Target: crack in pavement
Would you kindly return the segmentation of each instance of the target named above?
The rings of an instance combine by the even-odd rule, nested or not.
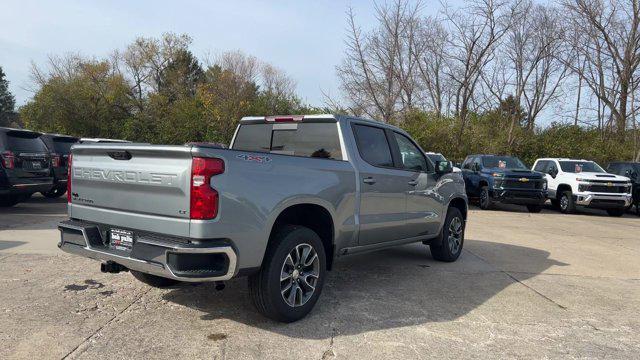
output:
[[[555,301],[534,288],[524,283],[505,270],[499,268],[492,264],[487,260],[469,250],[465,250],[482,261],[491,266],[495,268],[500,272],[503,273],[516,282],[527,288],[540,296],[555,305],[561,309],[566,310],[569,308]]]
[[[136,303],[153,288],[149,288],[142,293],[136,298],[128,305],[120,311],[118,312],[110,319],[91,334],[83,339],[80,343],[60,359],[67,359],[77,351],[85,344],[93,338],[101,331],[115,321],[120,315],[124,313]],[[85,348],[76,355],[79,355],[85,352],[89,348]]]

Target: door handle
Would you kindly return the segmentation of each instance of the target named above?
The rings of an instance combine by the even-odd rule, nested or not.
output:
[[[364,183],[372,185],[373,184],[375,184],[376,180],[371,177],[366,177],[368,178],[364,178],[363,181]]]
[[[416,180],[412,180],[407,183],[412,186],[416,186],[418,183],[418,181]]]

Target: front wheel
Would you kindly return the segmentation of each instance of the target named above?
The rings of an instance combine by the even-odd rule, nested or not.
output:
[[[619,217],[623,216],[626,210],[627,209],[608,209],[607,212],[609,216],[615,217]]]
[[[527,205],[527,208],[530,213],[539,213],[541,212],[543,208],[542,205]]]
[[[570,190],[569,190],[562,192],[559,202],[559,208],[562,213],[569,214],[574,212],[575,210],[575,205],[572,193]]]
[[[270,241],[270,245],[266,252],[261,270],[256,274],[249,276],[249,291],[254,304],[260,313],[273,320],[287,323],[299,320],[307,315],[313,308],[321,293],[326,273],[326,257],[323,244],[319,236],[311,229],[301,226],[287,225],[278,230]]]
[[[484,210],[489,210],[492,206],[492,201],[490,195],[488,186],[482,186],[480,196],[480,208]]]
[[[459,209],[452,207],[450,207],[447,212],[447,216],[443,225],[442,232],[442,239],[441,243],[437,245],[435,244],[430,245],[430,251],[434,259],[439,261],[450,262],[456,261],[460,255],[462,251],[464,240],[464,230],[465,224],[463,216]]]

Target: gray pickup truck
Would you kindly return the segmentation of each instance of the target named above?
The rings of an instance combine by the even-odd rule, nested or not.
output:
[[[462,178],[447,161],[432,163],[408,134],[396,127],[365,119],[330,115],[303,116],[249,117],[242,119],[229,149],[206,145],[164,146],[144,144],[112,144],[74,145],[70,162],[68,220],[59,224],[61,235],[60,248],[64,251],[102,261],[102,271],[115,273],[128,270],[138,279],[153,286],[166,286],[181,282],[222,281],[248,275],[250,294],[258,310],[271,319],[288,323],[302,318],[313,308],[321,292],[326,276],[336,257],[414,242],[428,244],[433,258],[446,262],[456,261],[462,250],[467,212],[467,199]]]

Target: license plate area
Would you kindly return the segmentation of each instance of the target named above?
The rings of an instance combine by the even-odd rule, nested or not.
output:
[[[110,229],[109,234],[109,247],[114,250],[124,251],[127,252],[131,252],[134,242],[134,235],[133,231],[120,229]]]

